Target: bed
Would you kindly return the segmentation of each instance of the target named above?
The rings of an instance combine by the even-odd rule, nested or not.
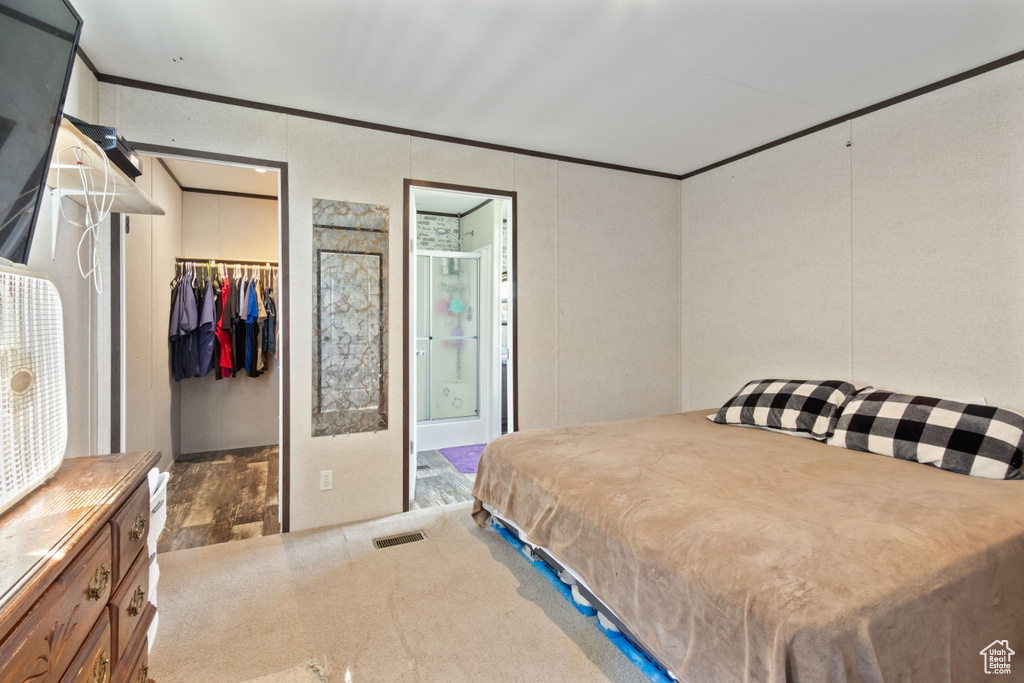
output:
[[[1024,648],[1024,483],[962,475],[914,462],[831,446],[813,439],[711,423],[705,410],[659,417],[514,433],[489,443],[481,457],[474,490],[474,518],[483,526],[491,510],[512,523],[526,539],[567,567],[610,609],[640,645],[679,680],[694,683],[726,681],[963,681],[984,679],[982,650],[997,640]]]

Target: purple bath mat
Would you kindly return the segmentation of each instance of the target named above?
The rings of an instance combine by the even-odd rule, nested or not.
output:
[[[473,445],[440,449],[440,453],[456,467],[461,473],[476,473],[479,459],[486,444],[478,444]]]

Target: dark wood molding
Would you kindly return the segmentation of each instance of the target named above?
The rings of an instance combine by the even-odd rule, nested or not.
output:
[[[76,48],[76,55],[81,58],[83,62],[93,75],[98,79],[99,73],[93,62],[84,51],[79,44]]]
[[[1024,59],[1023,50],[936,82],[799,131],[689,172],[676,174],[585,159],[431,133],[275,105],[218,95],[99,73],[88,59],[80,47],[78,53],[101,82],[260,110],[292,115],[357,127],[516,154],[664,178],[683,180],[794,140],[974,77]]]
[[[277,201],[278,197],[269,195],[265,195],[228,191],[199,188],[185,187],[181,187],[182,191],[196,193],[234,197],[264,200]]]
[[[401,135],[502,152],[596,167],[605,169],[671,179],[680,179],[678,174],[628,166],[491,143],[364,121],[293,108],[158,84],[100,73],[96,76],[100,82],[223,104],[289,115]]]
[[[412,249],[412,236],[409,229],[410,202],[412,181],[406,177],[403,182],[403,210],[402,214],[403,230],[403,291],[402,295],[403,321],[403,423],[402,468],[403,475],[402,488],[402,510],[407,513],[410,509],[410,489],[409,485],[410,475],[409,463],[412,447],[410,425],[411,420],[410,409],[410,326],[410,286],[409,282],[410,266],[410,253]]]
[[[482,208],[493,201],[492,199],[487,199],[469,210],[460,214],[459,219],[463,218],[473,213]]]
[[[133,146],[136,152],[153,156],[164,155],[174,157],[231,163],[272,168],[278,170],[281,195],[278,199],[279,217],[279,264],[278,279],[279,285],[278,300],[283,303],[278,312],[278,322],[281,332],[281,343],[278,352],[281,369],[280,391],[281,409],[281,433],[279,449],[281,467],[279,513],[282,534],[290,531],[290,405],[290,333],[288,325],[290,316],[289,295],[289,223],[288,162],[231,155],[153,144],[134,142]]]
[[[482,208],[493,201],[493,199],[486,199],[486,200],[464,212],[460,213],[449,213],[417,210],[417,215],[424,215],[444,217],[462,218],[467,216]]]
[[[68,32],[45,21],[20,12],[6,5],[0,5],[0,13],[10,18],[32,27],[42,32],[68,42],[77,42],[80,38],[82,19],[75,9],[65,0],[64,4],[79,23],[75,32]]]
[[[110,444],[110,451],[116,453],[121,451],[121,418],[122,352],[121,271],[121,246],[123,230],[121,213],[111,213],[110,218],[110,298]]]
[[[511,409],[512,413],[512,426],[511,431],[519,431],[521,427],[519,420],[519,404],[520,400],[519,385],[519,359],[518,355],[519,343],[518,333],[520,326],[518,307],[518,234],[519,230],[518,217],[518,205],[517,192],[513,191],[511,195],[512,206],[510,221],[512,228],[511,255],[511,270],[510,275],[512,279],[510,291],[510,306],[512,313],[512,349],[511,358],[513,366],[512,378],[513,398]]]
[[[511,406],[513,430],[519,430],[518,415],[519,396],[518,375],[518,340],[517,251],[518,217],[517,210],[517,192],[405,178],[403,182],[403,366],[403,512],[409,512],[410,495],[409,484],[410,477],[409,460],[411,440],[410,389],[410,338],[409,334],[411,321],[410,302],[410,255],[412,247],[412,236],[409,229],[411,191],[413,187],[449,190],[471,194],[491,195],[510,199],[512,203],[511,225],[512,231],[511,257],[512,261],[512,282],[510,307],[512,311],[512,348],[511,357],[513,365],[512,385],[513,389],[513,401]],[[493,201],[493,196],[461,216],[466,215]]]
[[[1005,57],[880,102],[832,119],[722,160],[678,176],[681,181],[794,140],[884,109],[921,96],[1019,61],[1024,60],[1024,50]]]
[[[417,215],[436,216],[442,217],[446,217],[459,218],[461,214],[455,213],[450,213],[427,211],[423,211],[417,210]]]
[[[278,351],[281,373],[281,431],[279,451],[281,472],[280,477],[282,496],[281,495],[279,515],[282,533],[290,532],[290,428],[291,405],[290,326],[290,303],[288,299],[290,291],[289,198],[288,164],[283,161],[279,167],[279,190],[281,195],[278,202],[279,216],[279,252],[280,265],[278,273],[278,299],[283,305],[279,307],[277,323],[281,332]]]
[[[1020,51],[939,81],[829,120],[694,170],[679,174],[614,164],[443,135],[379,124],[287,107],[234,98],[104,74],[96,72],[96,77],[100,82],[260,110],[286,114],[357,127],[486,149],[657,177],[684,180],[719,167],[825,129],[926,94],[1024,59],[1024,51]]]
[[[187,149],[164,145],[153,144],[142,142],[132,142],[133,149],[138,153],[153,156],[163,156],[195,160],[222,162],[252,166],[259,166],[276,169],[280,171],[287,168],[287,162],[258,158]]]
[[[180,190],[185,191],[182,185],[166,163],[163,158],[159,157],[152,157],[156,159],[179,189]]]

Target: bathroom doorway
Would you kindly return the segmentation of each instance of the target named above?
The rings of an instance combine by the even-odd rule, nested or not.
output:
[[[486,443],[515,428],[515,287],[514,193],[406,180],[406,340],[405,394],[409,451],[406,471],[407,505],[413,509],[469,500],[479,455]]]

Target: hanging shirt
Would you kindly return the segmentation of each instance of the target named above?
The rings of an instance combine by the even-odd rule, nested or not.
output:
[[[179,283],[174,283],[171,289],[171,310],[169,324],[168,336],[171,347],[170,352],[172,366],[172,370],[175,380],[179,381],[184,378],[183,369],[181,366],[178,348],[180,341],[180,328],[179,321],[181,317],[179,291]]]
[[[222,379],[220,369],[221,346],[220,346],[218,333],[222,311],[222,301],[221,286],[219,281],[215,275],[211,278],[214,301],[213,348],[211,367],[215,380]]]
[[[233,366],[232,357],[232,343],[230,329],[230,319],[229,310],[231,289],[229,280],[225,279],[222,283],[221,296],[222,307],[216,325],[215,333],[220,354],[219,362],[216,371],[219,378],[225,378],[231,375]],[[229,319],[225,330],[225,319]]]
[[[276,318],[277,316],[276,305],[273,298],[273,288],[266,290],[265,307],[267,314],[263,339],[263,347],[265,352],[270,355],[276,354]]]
[[[196,334],[199,323],[195,297],[192,286],[191,277],[184,277],[179,284],[177,297],[179,313],[177,321],[178,344],[176,350],[177,359],[180,370],[175,377],[178,382],[182,379],[196,376],[198,372],[198,358]]]
[[[239,316],[243,319],[247,318],[248,310],[248,296],[250,281],[249,277],[243,277],[241,283],[241,291],[239,305]]]
[[[238,288],[237,282],[233,285],[230,278],[225,278],[222,283],[222,294],[223,308],[220,325],[223,330],[230,333],[232,329],[232,317],[238,317],[231,312],[237,312],[238,302],[237,294]]]
[[[241,312],[242,305],[246,300],[245,280],[240,278],[235,281],[233,288],[233,295],[231,313],[231,318],[233,342],[233,356],[232,377],[240,371],[244,370],[246,354],[247,338],[247,332],[246,315]]]
[[[273,352],[277,354],[281,348],[280,337],[280,326],[275,319],[275,348]],[[275,289],[272,295],[272,300],[274,304],[275,314],[277,313],[279,309],[277,300],[278,296],[277,292],[278,288],[276,287],[277,283],[277,279],[275,276]]]
[[[204,278],[199,308],[199,319],[196,337],[197,341],[198,365],[196,376],[201,377],[207,375],[213,368],[214,347],[216,340],[214,328],[216,324],[215,303],[215,296],[210,278]]]
[[[256,333],[255,326],[258,319],[258,306],[256,302],[256,295],[255,288],[250,281],[246,299],[247,304],[246,321],[247,342],[246,347],[245,369],[250,376],[255,376],[256,368],[256,359],[253,353]]]
[[[256,334],[256,341],[255,345],[257,352],[257,361],[256,366],[257,370],[262,371],[265,369],[265,362],[263,349],[264,345],[261,340],[265,339],[265,331],[264,326],[267,315],[263,302],[264,298],[264,293],[262,280],[257,280],[255,287],[256,300],[258,309],[257,315]]]
[[[264,304],[264,289],[262,280],[258,280],[256,284],[257,286],[257,293],[258,318],[261,322],[266,319],[267,315]]]

